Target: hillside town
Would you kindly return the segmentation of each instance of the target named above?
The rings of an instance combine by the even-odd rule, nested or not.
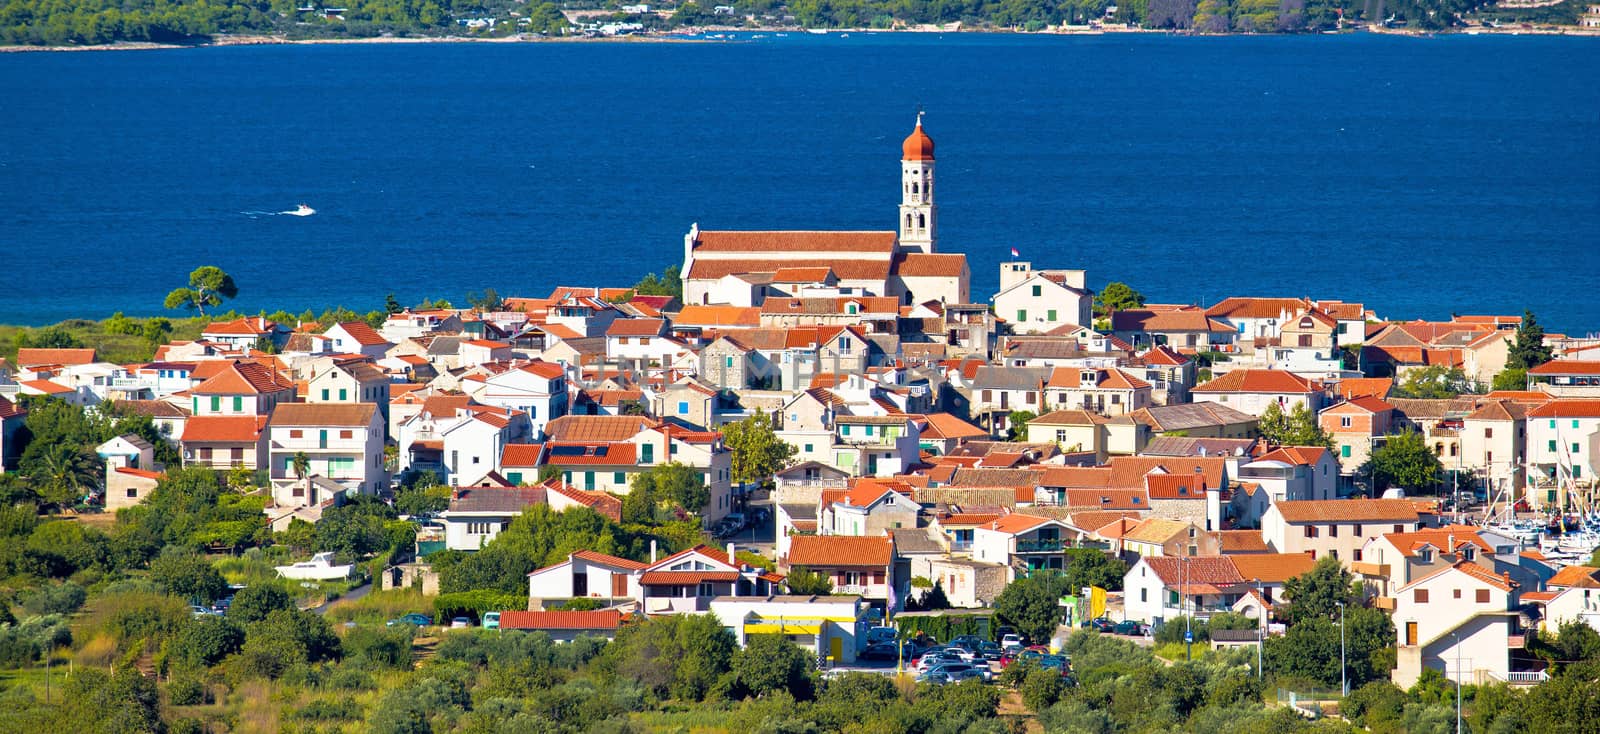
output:
[[[285,323],[248,315],[209,324],[198,339],[164,342],[148,363],[105,363],[92,348],[23,348],[0,368],[0,459],[15,473],[30,412],[57,400],[92,413],[109,405],[152,419],[169,448],[129,433],[100,444],[94,503],[111,513],[142,505],[180,465],[254,476],[271,532],[320,523],[326,513],[364,496],[388,501],[418,483],[446,488],[442,510],[415,516],[417,539],[372,578],[372,586],[440,592],[434,553],[481,554],[526,513],[590,512],[621,523],[634,493],[690,476],[698,538],[631,557],[579,547],[515,580],[527,604],[465,614],[467,624],[609,638],[639,618],[710,613],[739,641],[777,632],[833,666],[857,666],[903,615],[989,613],[1009,585],[1074,566],[1088,551],[1118,564],[1118,582],[1069,589],[1054,613],[1064,631],[1093,626],[1147,641],[1164,626],[1240,614],[1253,629],[1214,632],[1210,645],[1254,645],[1295,625],[1277,612],[1300,579],[1331,563],[1359,585],[1359,603],[1393,621],[1391,681],[1406,689],[1434,672],[1460,684],[1530,686],[1548,679],[1547,661],[1524,650],[1527,637],[1577,623],[1600,630],[1600,569],[1587,565],[1600,542],[1595,496],[1600,450],[1600,338],[1542,332],[1530,315],[1455,315],[1443,322],[1382,313],[1332,294],[1254,296],[1247,277],[1226,286],[1239,293],[1211,304],[1149,304],[1128,286],[1089,287],[1118,275],[1016,251],[999,266],[997,293],[974,293],[966,255],[940,249],[934,143],[920,122],[903,142],[893,231],[717,231],[689,223],[664,294],[616,283],[570,285],[501,299],[493,308],[399,308],[375,323]],[[367,559],[320,557],[294,566],[335,568]],[[911,663],[897,644],[887,660]]]

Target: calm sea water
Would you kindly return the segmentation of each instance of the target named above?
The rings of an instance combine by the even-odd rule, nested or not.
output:
[[[1600,41],[1546,37],[1080,37],[871,35],[795,36],[748,43],[290,46],[136,52],[0,54],[0,244],[8,284],[0,294],[0,322],[42,323],[68,317],[159,313],[162,296],[198,264],[218,264],[237,278],[240,310],[344,306],[376,309],[391,290],[406,302],[493,287],[503,294],[543,295],[554,285],[623,284],[681,259],[682,235],[694,221],[706,228],[893,229],[898,198],[898,145],[922,105],[939,152],[941,249],[970,255],[976,299],[994,292],[997,265],[1013,246],[1040,266],[1088,268],[1092,286],[1123,279],[1157,301],[1210,303],[1227,295],[1301,295],[1363,301],[1389,319],[1533,309],[1552,330],[1600,332]],[[318,210],[311,218],[274,215],[303,201]]]

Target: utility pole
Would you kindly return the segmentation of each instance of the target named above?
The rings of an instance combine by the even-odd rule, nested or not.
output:
[[[1190,590],[1189,566],[1190,556],[1183,556],[1185,574],[1184,589],[1184,594],[1180,601],[1182,606],[1189,606],[1190,610],[1184,615],[1185,621],[1185,647],[1186,661],[1192,661],[1192,631],[1191,622],[1194,611],[1192,605],[1187,601]]]

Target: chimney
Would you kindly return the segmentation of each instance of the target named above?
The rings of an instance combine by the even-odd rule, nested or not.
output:
[[[740,565],[735,555],[735,545],[733,542],[729,542],[726,547],[726,550],[730,563],[737,568]]]
[[[650,561],[652,565],[657,562],[657,540],[652,539],[650,543]]]

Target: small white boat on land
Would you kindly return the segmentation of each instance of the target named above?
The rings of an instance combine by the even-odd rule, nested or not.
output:
[[[276,571],[284,578],[295,580],[334,580],[348,578],[351,574],[353,568],[352,564],[338,565],[333,564],[334,553],[330,552],[316,553],[311,560],[300,562],[285,566],[277,566]]]

